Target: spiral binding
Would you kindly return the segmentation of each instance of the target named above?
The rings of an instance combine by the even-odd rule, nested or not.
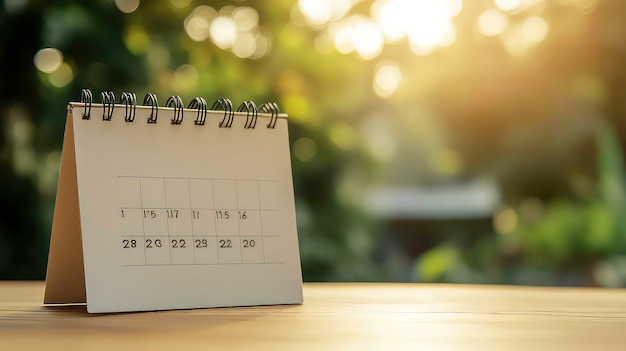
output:
[[[91,91],[88,89],[82,89],[81,91],[81,95],[80,102],[84,104],[83,113],[82,119],[90,120],[91,106],[93,98]]]
[[[204,125],[206,120],[207,112],[207,105],[206,100],[200,97],[195,97],[190,103],[188,107],[190,109],[194,109],[195,107],[198,111],[198,112],[197,116],[194,122],[195,125]]]
[[[113,92],[107,91],[103,91],[105,92],[101,92],[102,101],[103,109],[103,115],[102,119],[106,121],[110,121],[112,117],[113,112],[115,105],[115,96]]]
[[[173,125],[179,125],[182,123],[183,119],[183,110],[184,106],[182,100],[179,96],[170,96],[166,102],[165,108],[166,107],[174,107],[174,115],[171,121],[172,126]]]
[[[234,114],[232,102],[226,98],[222,98],[224,99],[219,99],[212,105],[211,110],[224,110],[224,116],[222,120],[219,124],[219,128],[231,128],[234,118]]]
[[[205,125],[207,118],[208,111],[223,111],[224,115],[218,125],[221,128],[232,128],[235,112],[246,113],[245,129],[256,129],[259,113],[266,113],[271,115],[266,127],[274,130],[278,120],[280,111],[276,103],[270,102],[258,106],[252,101],[244,101],[234,110],[231,100],[224,98],[216,100],[209,110],[206,100],[200,97],[195,97],[189,104],[187,109],[197,109],[197,114],[194,120],[195,125]],[[137,97],[135,93],[129,92],[122,92],[120,99],[120,105],[124,105],[125,121],[131,123],[135,121],[137,104]],[[173,107],[172,125],[179,125],[183,123],[184,109],[184,104],[180,96],[169,96],[164,107]],[[115,94],[110,91],[101,92],[103,112],[102,120],[111,122],[115,106]],[[159,106],[157,96],[148,92],[143,98],[143,106],[151,106],[151,111],[146,123],[156,125],[159,111]],[[91,109],[93,102],[93,95],[89,89],[82,89],[80,101],[83,105],[82,119],[90,120],[91,115]]]
[[[135,118],[136,112],[136,94],[128,92],[123,92],[120,99],[120,104],[125,104],[125,122],[133,122]]]
[[[258,110],[255,103],[252,101],[245,101],[238,107],[237,112],[246,112],[246,121],[244,125],[244,129],[255,129],[258,116]]]
[[[152,124],[157,122],[158,112],[158,100],[155,94],[147,93],[144,98],[143,104],[145,107],[148,103],[151,105],[152,109],[151,108],[151,113],[147,121],[147,123]]]
[[[270,103],[265,103],[258,108],[258,111],[267,113],[271,113],[271,118],[268,124],[267,123],[267,128],[271,128],[274,129],[276,125],[278,119],[279,109],[277,104],[272,102],[268,102]]]

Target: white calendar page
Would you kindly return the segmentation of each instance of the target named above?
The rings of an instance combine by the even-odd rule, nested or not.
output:
[[[89,312],[108,312],[295,303],[302,303],[302,281],[297,239],[292,177],[286,118],[279,118],[274,129],[265,127],[270,117],[260,115],[255,129],[244,129],[245,114],[236,114],[231,128],[218,128],[224,112],[209,112],[205,126],[194,125],[196,110],[185,110],[182,125],[171,125],[173,109],[159,108],[157,124],[146,123],[152,109],[138,107],[134,123],[125,122],[124,106],[116,106],[111,121],[102,120],[102,107],[92,107],[90,120],[82,119],[82,105],[75,104],[70,110],[74,139],[87,303]]]

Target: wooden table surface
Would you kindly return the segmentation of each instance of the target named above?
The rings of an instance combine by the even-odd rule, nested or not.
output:
[[[278,350],[434,350],[626,350],[626,291],[577,288],[550,288],[450,285],[338,283],[332,284],[304,284],[304,305],[205,309],[99,315],[88,315],[83,306],[45,307],[41,305],[44,284],[40,282],[0,282],[0,350],[229,350],[237,349]]]

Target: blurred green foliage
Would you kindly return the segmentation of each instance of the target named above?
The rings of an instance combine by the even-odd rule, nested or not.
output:
[[[613,127],[602,120],[595,127],[595,139],[597,154],[598,182],[595,195],[573,201],[567,198],[556,198],[548,202],[540,215],[524,213],[524,209],[519,206],[514,210],[519,214],[519,223],[512,232],[487,237],[468,248],[445,243],[424,254],[416,263],[414,274],[418,280],[434,281],[473,282],[520,284],[567,285],[597,285],[611,287],[626,287],[626,216],[626,178],[621,145]]]
[[[454,18],[455,42],[424,52],[411,47],[406,38],[396,43],[384,43],[376,57],[363,58],[360,53],[340,54],[333,45],[338,26],[369,19],[381,1],[356,1],[344,14],[324,23],[308,23],[297,1],[141,1],[136,12],[122,13],[113,0],[52,1],[5,0],[0,8],[0,204],[0,279],[42,279],[44,274],[67,102],[78,100],[80,88],[91,88],[97,99],[100,91],[155,93],[162,99],[179,94],[188,103],[192,98],[275,101],[290,115],[290,137],[301,255],[305,280],[398,280],[493,283],[626,286],[626,225],[622,217],[626,203],[622,140],[626,134],[626,75],[622,67],[626,56],[624,11],[626,3],[615,1],[530,1],[528,8],[504,14],[512,34],[523,29],[527,20],[546,24],[547,35],[542,42],[520,44],[515,35],[483,36],[476,25],[483,14],[494,9],[493,0],[464,1],[461,13]],[[376,218],[366,211],[368,188],[380,185],[419,187],[463,183],[482,176],[494,180],[501,190],[504,204],[492,217],[468,222],[403,219],[400,236],[392,230],[398,219]],[[193,40],[187,27],[194,10],[206,4],[227,14],[242,6],[253,8],[258,16],[257,37],[268,39],[268,52],[257,59],[240,58],[230,49],[222,49],[208,38]],[[32,61],[40,49],[57,48],[63,55],[63,68],[50,73],[37,69]],[[388,97],[376,92],[381,67],[395,67],[401,78]],[[414,228],[435,228],[432,236],[412,234]],[[200,23],[200,35],[208,33],[208,23]]]
[[[273,34],[273,54],[255,61],[239,58],[208,43],[196,43],[185,34],[183,24],[194,4],[181,9],[164,2],[142,2],[140,11],[130,14],[122,14],[112,1],[89,1],[79,2],[58,0],[42,3],[16,1],[2,6],[0,14],[0,65],[2,72],[0,107],[2,114],[2,152],[0,161],[3,211],[0,218],[0,279],[43,279],[45,266],[67,102],[78,100],[81,88],[90,88],[98,102],[100,91],[111,90],[119,96],[122,91],[134,91],[140,97],[146,92],[156,93],[161,99],[171,95],[179,95],[187,102],[197,95],[209,100],[227,97],[236,102],[250,99],[257,102],[276,101],[291,116],[290,135],[291,143],[304,136],[315,141],[314,163],[293,159],[304,276],[306,280],[373,280],[384,276],[384,269],[373,264],[371,257],[376,235],[374,222],[352,203],[336,193],[338,183],[342,181],[347,166],[370,167],[369,156],[358,150],[349,151],[338,147],[332,140],[332,130],[341,131],[342,122],[331,120],[323,121],[316,117],[333,105],[352,110],[340,112],[347,115],[354,114],[361,106],[346,104],[343,95],[325,93],[326,87],[346,91],[358,101],[367,89],[350,89],[353,83],[345,80],[344,75],[357,76],[359,66],[346,61],[319,66],[319,57],[310,45],[312,32],[289,24],[289,13],[276,4],[251,1],[246,3],[259,11],[261,25]],[[40,48],[54,47],[63,53],[63,62],[71,67],[72,76],[68,85],[54,86],[53,74],[37,71],[32,59]],[[228,1],[217,1],[210,4],[217,9],[239,4]]]

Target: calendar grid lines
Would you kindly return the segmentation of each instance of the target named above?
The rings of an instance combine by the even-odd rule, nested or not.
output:
[[[143,202],[141,186],[141,178],[138,178],[139,192],[140,204],[143,209]],[[144,248],[144,262],[146,265],[148,264],[147,259],[147,249],[144,245],[143,250]],[[142,240],[145,240],[145,224],[143,220],[142,221],[142,236],[143,236]]]
[[[264,264],[266,262],[265,253],[265,237],[263,229],[263,225],[261,215],[259,217],[259,228],[261,236],[263,253],[263,260]],[[260,196],[260,188],[259,181],[257,181],[256,184],[257,190],[257,194],[258,192]],[[259,205],[259,210],[261,210],[261,200],[259,195],[259,200],[258,207]]]
[[[120,234],[120,237],[141,237],[144,235],[142,234]],[[271,235],[257,235],[258,237],[273,238],[280,238],[284,236],[282,235],[273,235],[269,234]],[[210,235],[195,235],[196,237],[203,238],[214,238],[217,236],[212,234]],[[164,238],[168,236],[166,235],[160,234],[162,235],[150,235],[153,237],[157,237]]]
[[[160,266],[164,267],[173,266],[222,266],[229,265],[233,266],[250,265],[259,265],[259,264],[268,266],[273,265],[283,265],[287,262],[275,262],[253,263],[241,263],[194,263],[196,264],[188,263],[183,263],[161,264],[125,264],[122,266],[129,267],[143,267]]]
[[[118,238],[122,241],[121,249],[127,258],[121,263],[125,266],[180,265],[260,264],[280,262],[277,246],[284,240],[281,205],[273,199],[278,188],[271,184],[278,184],[275,180],[167,177],[117,176],[121,182],[126,182],[130,200],[120,203],[121,217],[121,227]]]
[[[212,180],[235,181],[249,181],[270,182],[277,182],[280,180],[272,179],[260,179],[238,178],[217,178],[195,177],[185,177],[163,176],[145,176],[123,175],[118,175],[117,178],[131,178],[154,179],[177,179],[184,180],[182,179],[197,180]]]
[[[237,232],[239,237],[240,243],[241,241],[241,222],[240,224],[241,218],[241,214],[239,208],[237,211]],[[238,182],[235,182],[235,203],[237,208],[239,207],[238,192]],[[240,255],[242,263],[243,263],[243,248],[241,244],[239,247]]]
[[[251,210],[258,211],[280,211],[280,209],[267,209],[245,208],[236,208],[232,207],[234,208],[219,208],[222,210],[234,210],[232,211],[240,210],[253,211]],[[126,209],[140,209],[138,210],[149,208],[149,209],[164,210],[170,209],[172,207],[137,207],[127,206],[123,208]],[[186,210],[216,210],[216,208],[212,208],[192,207],[176,207],[177,209]]]
[[[170,225],[169,216],[167,215],[166,214],[167,232],[168,243],[168,247],[169,249],[170,237]],[[167,207],[167,192],[165,186],[165,179],[163,179],[163,194],[165,206]],[[172,250],[168,249],[169,254],[170,264],[172,263]]]
[[[192,245],[195,245],[195,234],[193,224],[193,213],[189,210],[189,215],[191,226],[190,226],[192,238]],[[192,208],[191,197],[191,189],[189,179],[187,179],[187,190],[189,195],[188,200],[190,208],[191,209]],[[196,258],[196,251],[194,247],[193,252],[194,265],[195,264],[197,263]]]
[[[215,188],[214,179],[211,179],[211,199],[213,207],[214,209],[215,207],[215,191],[214,193]],[[220,263],[219,254],[219,249],[217,245],[218,241],[216,240],[215,250],[215,254],[217,261],[218,265]],[[214,228],[216,236],[217,238],[217,222],[213,221]]]

